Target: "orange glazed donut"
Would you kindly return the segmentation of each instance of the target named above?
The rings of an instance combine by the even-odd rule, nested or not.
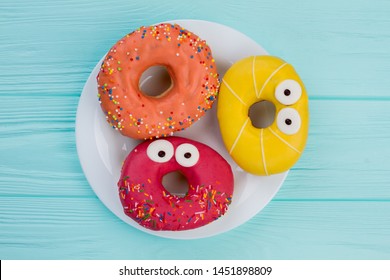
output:
[[[138,139],[144,139],[171,135],[176,131],[183,130],[202,117],[207,110],[211,108],[218,92],[220,83],[215,63],[210,49],[206,42],[194,34],[176,24],[163,23],[158,25],[140,28],[120,39],[109,51],[104,59],[97,77],[99,101],[109,124],[123,135]],[[157,96],[148,96],[141,91],[139,84],[142,73],[152,66],[164,66],[171,77],[171,85],[169,89]]]

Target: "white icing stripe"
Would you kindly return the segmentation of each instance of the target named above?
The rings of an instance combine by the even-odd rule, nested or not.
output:
[[[248,117],[241,128],[231,148],[229,151],[229,154],[233,154],[232,153],[236,145],[244,130],[249,120],[249,117]]]
[[[254,87],[255,92],[257,95],[258,89],[257,91],[257,86],[255,74],[255,64],[256,56],[253,57],[252,66],[252,72]]]
[[[265,157],[264,148],[263,135],[264,129],[261,129],[260,140],[261,150],[262,154],[262,158],[264,170],[266,175],[268,176],[268,172],[267,170]]]
[[[271,132],[279,139],[289,147],[298,153],[301,154],[301,151],[300,151],[290,144],[285,140],[275,133],[271,128],[272,127],[268,127]]]
[[[260,98],[261,95],[265,87],[272,77],[285,66],[289,63],[284,63],[275,70],[271,74],[264,83],[259,93],[256,92],[256,97],[259,98]]]
[[[222,81],[233,95],[244,105],[247,106],[247,105],[234,91],[223,78]]]

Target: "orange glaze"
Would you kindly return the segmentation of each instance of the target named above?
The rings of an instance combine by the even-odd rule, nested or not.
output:
[[[171,135],[176,131],[182,130],[188,127],[203,116],[205,112],[211,108],[219,89],[219,79],[215,62],[210,49],[206,42],[194,34],[176,24],[163,23],[155,26],[142,27],[127,35],[117,42],[108,52],[101,66],[100,71],[97,77],[99,101],[109,124],[123,135],[138,139],[156,138]],[[143,72],[152,66],[165,66],[172,79],[172,86],[164,93],[156,97],[144,95],[139,87],[139,81]]]

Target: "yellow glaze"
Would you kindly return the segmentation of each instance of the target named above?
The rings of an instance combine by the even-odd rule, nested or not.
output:
[[[247,172],[258,175],[269,175],[283,172],[291,168],[299,158],[305,147],[308,134],[309,120],[308,99],[306,91],[300,78],[292,66],[279,58],[271,56],[252,56],[236,62],[227,72],[223,78],[220,90],[217,111],[222,137],[227,150],[238,165]],[[264,100],[271,102],[276,106],[275,120],[268,128],[257,128],[253,126],[248,114],[250,106]],[[301,88],[300,98],[294,103],[289,105],[283,104],[276,98],[276,87],[287,80],[294,80]],[[285,116],[281,110],[297,112],[301,123],[297,132],[285,134],[282,124],[278,125],[277,121],[279,114]],[[290,121],[285,121],[286,127],[291,126],[286,123]]]

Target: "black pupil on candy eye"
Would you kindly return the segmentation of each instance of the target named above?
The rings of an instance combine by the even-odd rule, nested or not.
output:
[[[161,158],[165,156],[167,154],[165,152],[161,150],[161,151],[158,152],[158,156]]]
[[[191,153],[188,152],[184,154],[184,157],[187,159],[191,158],[192,154],[191,156]]]
[[[287,125],[291,125],[292,123],[291,119],[286,119],[285,122]]]
[[[289,89],[285,89],[284,91],[284,95],[287,96],[288,96],[292,93],[291,92]]]

